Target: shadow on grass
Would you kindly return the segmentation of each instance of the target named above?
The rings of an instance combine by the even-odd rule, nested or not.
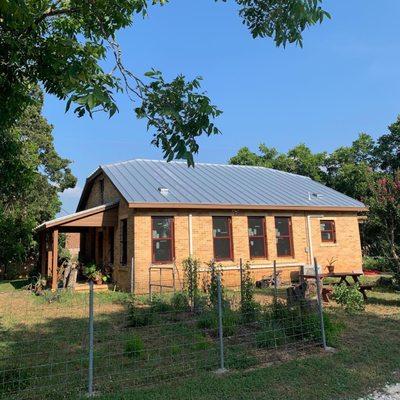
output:
[[[365,302],[368,304],[374,305],[378,305],[390,307],[400,307],[400,299],[391,299],[380,297],[368,297],[367,301]]]
[[[17,279],[15,280],[5,280],[1,281],[0,279],[0,292],[6,290],[16,290],[21,289],[27,285],[29,284],[29,279]]]

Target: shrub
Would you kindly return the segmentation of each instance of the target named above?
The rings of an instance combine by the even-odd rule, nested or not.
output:
[[[284,327],[277,321],[271,320],[269,321],[265,321],[263,325],[261,330],[256,334],[256,343],[257,347],[264,348],[269,348],[278,347],[283,345],[287,343],[287,338]]]
[[[192,346],[191,346],[193,350],[204,350],[208,349],[211,345],[211,343],[210,342],[204,334],[196,332],[193,337],[194,342]]]
[[[171,299],[171,305],[175,312],[176,311],[181,312],[185,312],[190,310],[189,299],[186,293],[178,292],[176,293],[175,293]]]
[[[153,297],[150,304],[152,312],[161,313],[169,312],[173,311],[172,308],[171,304],[170,304],[164,299],[160,296],[153,296]]]
[[[247,261],[242,269],[241,280],[241,317],[242,321],[246,323],[255,321],[259,315],[260,309],[260,305],[254,301],[254,283],[251,277],[249,261],[248,263]]]
[[[182,262],[184,270],[184,289],[188,296],[192,310],[196,310],[196,303],[199,295],[198,282],[198,271],[200,264],[199,260],[189,257]]]
[[[333,299],[347,311],[350,312],[355,312],[364,310],[365,306],[363,296],[359,289],[359,285],[357,284],[349,286],[343,283],[335,286],[333,292]]]
[[[212,309],[204,312],[200,316],[197,323],[198,327],[204,329],[211,330],[211,333],[216,336],[218,335],[218,313],[216,309]],[[234,311],[229,308],[230,307],[225,306],[222,313],[223,335],[226,336],[232,336],[236,332],[238,320],[237,315]]]
[[[209,281],[207,284],[206,289],[208,293],[209,297],[210,304],[216,307],[218,303],[218,274],[220,274],[222,280],[222,267],[221,265],[217,265],[214,260],[211,260],[207,265],[209,269]],[[221,295],[223,299],[224,291],[223,293],[222,281],[221,284]]]
[[[261,323],[261,329],[256,335],[256,343],[258,347],[263,347],[268,348],[275,347],[279,347],[283,345],[300,341],[321,341],[321,330],[319,317],[316,311],[312,311],[296,307],[295,308],[287,307],[283,302],[278,302],[270,309],[263,312]],[[332,323],[329,319],[327,315],[324,315],[325,330],[328,343],[332,342],[335,338],[339,330],[337,325]]]
[[[125,355],[130,357],[133,358],[142,358],[144,354],[144,344],[142,339],[137,335],[134,335],[130,338],[129,338],[125,345]]]
[[[134,301],[130,301],[128,304],[128,326],[135,327],[141,327],[146,326],[151,324],[153,320],[153,314],[151,309],[147,308],[140,308],[135,305]]]

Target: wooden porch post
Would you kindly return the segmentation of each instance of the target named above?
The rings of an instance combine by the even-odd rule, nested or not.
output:
[[[58,273],[57,269],[58,265],[58,229],[55,229],[52,234],[52,284],[51,288],[52,292],[57,290],[58,282]]]
[[[42,275],[46,275],[47,273],[46,268],[47,262],[46,257],[47,253],[46,248],[46,231],[44,231],[40,233],[40,255],[41,269],[41,273]]]

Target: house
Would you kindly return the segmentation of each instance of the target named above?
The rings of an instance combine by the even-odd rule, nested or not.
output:
[[[366,211],[364,204],[306,177],[262,167],[207,164],[198,163],[194,168],[188,168],[185,162],[171,162],[136,159],[129,161],[101,166],[87,178],[76,213],[44,223],[38,229],[41,239],[41,256],[42,272],[53,275],[53,288],[56,288],[57,242],[59,231],[80,233],[80,258],[86,262],[93,260],[98,264],[112,266],[113,280],[120,288],[138,293],[148,293],[150,284],[159,290],[159,285],[181,287],[183,279],[182,261],[190,255],[204,263],[214,259],[223,266],[223,279],[227,285],[239,284],[239,260],[250,261],[254,280],[271,274],[274,259],[285,281],[295,278],[301,267],[312,265],[314,256],[323,268],[336,259],[334,266],[337,271],[361,271],[362,265],[358,213]]]

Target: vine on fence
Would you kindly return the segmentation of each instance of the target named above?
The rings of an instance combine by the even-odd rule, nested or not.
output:
[[[215,307],[218,305],[218,274],[220,274],[222,279],[222,264],[216,264],[215,260],[211,260],[207,265],[209,269],[209,280],[206,286],[206,289],[209,295],[209,300],[211,305]],[[222,283],[221,281],[221,286],[222,298],[224,293],[223,290]]]
[[[254,283],[252,278],[250,269],[251,267],[248,260],[242,267],[241,276],[241,310],[242,318],[244,322],[250,322],[255,320],[260,309],[259,305],[255,302],[254,297]]]
[[[193,258],[190,256],[182,262],[184,270],[184,289],[189,299],[192,312],[196,309],[196,305],[198,301],[199,294],[198,283],[198,275],[200,263],[198,259]]]

